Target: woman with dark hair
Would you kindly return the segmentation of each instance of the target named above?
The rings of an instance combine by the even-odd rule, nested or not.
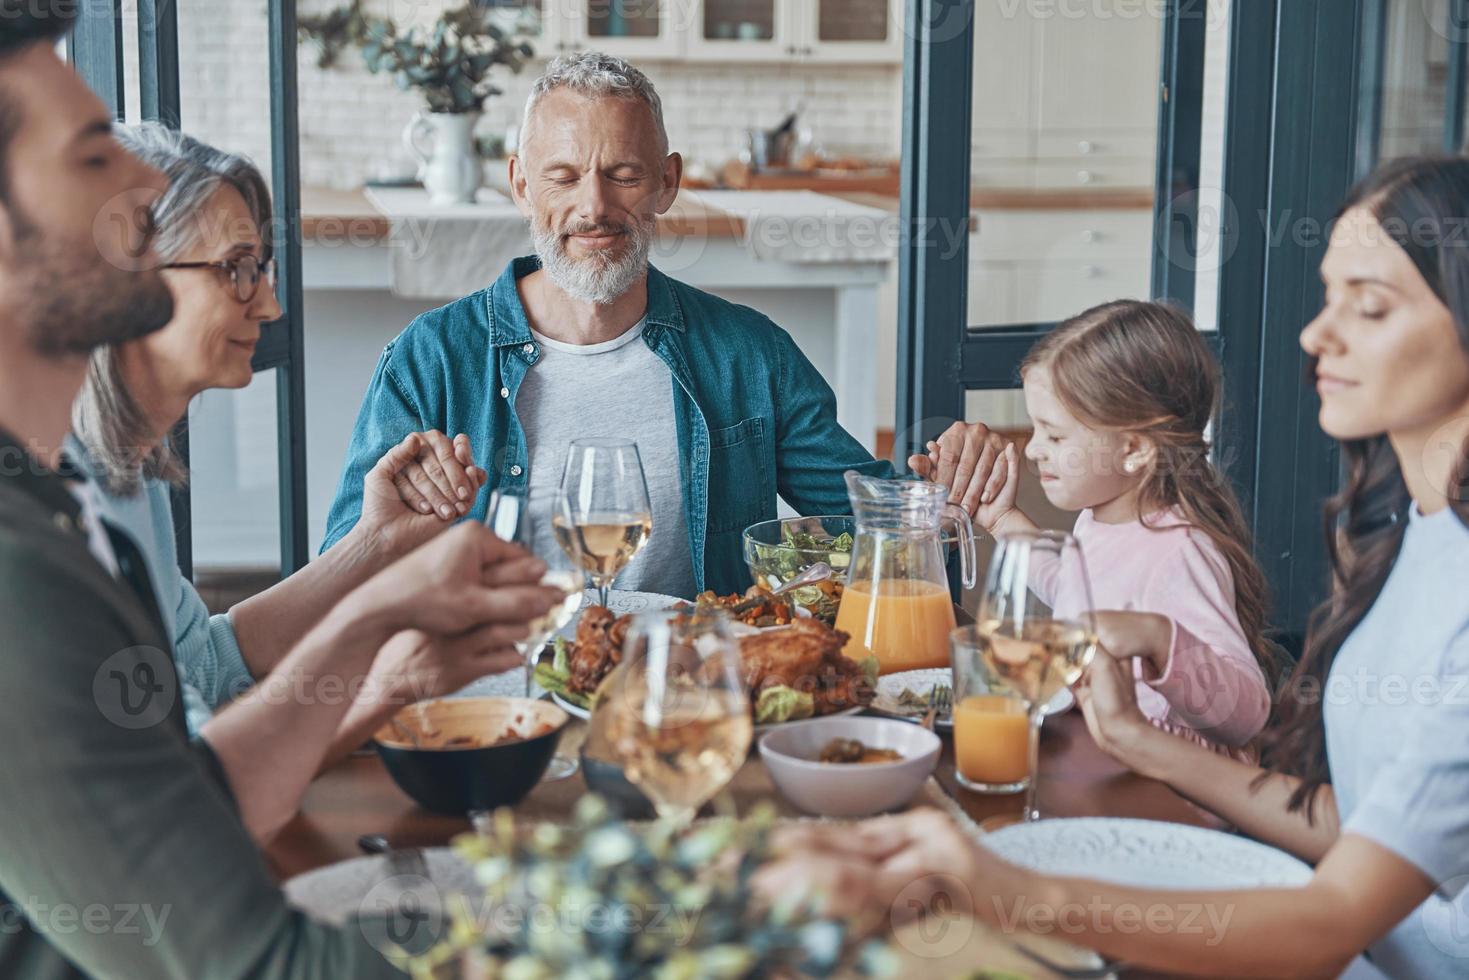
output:
[[[1111,656],[1097,656],[1080,695],[1088,724],[1100,747],[1144,775],[1163,780],[1247,833],[1315,864],[1315,877],[1301,888],[1215,892],[1155,891],[1039,875],[1001,862],[940,814],[926,811],[870,822],[849,835],[798,832],[783,843],[794,855],[762,872],[767,889],[820,888],[845,912],[869,903],[901,916],[917,900],[943,892],[1003,926],[1041,906],[1069,939],[1131,963],[1172,971],[1215,976],[1337,975],[1365,950],[1375,968],[1397,978],[1458,978],[1469,970],[1469,631],[1469,180],[1469,159],[1413,159],[1386,166],[1353,191],[1336,222],[1321,272],[1327,288],[1326,306],[1301,334],[1322,402],[1320,425],[1342,443],[1351,469],[1345,488],[1325,509],[1336,587],[1317,613],[1265,748],[1263,769],[1162,733],[1138,712],[1131,676]],[[1170,928],[1131,928],[1120,919],[1123,908],[1148,917],[1171,912]],[[1187,909],[1211,914],[1186,920]]]

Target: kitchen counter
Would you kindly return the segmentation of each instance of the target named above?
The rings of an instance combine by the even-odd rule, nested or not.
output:
[[[302,189],[302,223],[304,239],[318,243],[370,244],[388,239],[389,221],[372,206],[362,190],[342,190],[308,186]],[[1044,190],[976,188],[971,195],[971,208],[978,210],[1109,210],[1149,209],[1154,205],[1151,189]],[[701,204],[694,195],[683,194],[660,222],[661,233],[678,236],[705,235],[739,240],[747,232],[743,221],[738,217]],[[818,178],[801,183],[800,188],[844,200],[897,213],[901,202],[897,196],[869,191],[827,190]]]

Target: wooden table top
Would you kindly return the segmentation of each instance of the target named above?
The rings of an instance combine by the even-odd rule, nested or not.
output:
[[[433,814],[419,807],[396,787],[375,755],[353,757],[322,774],[309,789],[298,816],[274,840],[267,851],[273,870],[281,881],[316,868],[361,855],[357,839],[364,834],[383,834],[397,846],[441,846],[470,828],[466,819]],[[1044,814],[1069,817],[1100,816],[1148,818],[1218,828],[1218,820],[1176,794],[1165,784],[1136,775],[1101,752],[1090,737],[1080,713],[1073,711],[1047,721],[1042,734],[1038,805]],[[995,815],[1019,813],[1022,795],[988,796],[967,791],[956,783],[952,739],[948,737],[935,774],[940,784],[976,822]],[[756,756],[747,765],[761,765]]]

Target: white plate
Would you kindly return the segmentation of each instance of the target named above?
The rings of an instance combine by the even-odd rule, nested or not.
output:
[[[903,671],[879,677],[877,695],[872,707],[891,716],[919,721],[926,710],[902,706],[899,701],[904,690],[908,690],[925,699],[936,684],[953,685],[952,674],[950,668]],[[1043,707],[1043,716],[1048,717],[1066,711],[1076,702],[1070,689],[1063,688]],[[952,717],[942,717],[935,720],[935,727],[941,729],[952,729]]]
[[[982,836],[981,842],[1009,862],[1052,875],[1087,878],[1142,888],[1212,890],[1301,886],[1314,875],[1310,867],[1287,853],[1252,840],[1212,830],[1167,822],[1117,818],[1049,819],[1012,826]]]
[[[293,877],[283,885],[288,902],[317,921],[340,927],[359,914],[370,916],[392,910],[394,902],[408,892],[421,908],[436,911],[442,909],[443,898],[449,894],[482,894],[483,888],[477,885],[472,869],[449,848],[428,848],[423,851],[428,870],[427,880],[391,875],[386,857],[366,856],[347,860]]]

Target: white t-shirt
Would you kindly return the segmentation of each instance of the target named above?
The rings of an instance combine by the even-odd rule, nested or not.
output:
[[[1449,508],[1425,517],[1413,509],[1398,558],[1375,603],[1340,648],[1322,693],[1327,755],[1342,832],[1365,836],[1420,868],[1438,890],[1369,951],[1374,965],[1392,977],[1431,980],[1469,975],[1469,735],[1469,532]]]
[[[693,598],[695,582],[681,483],[671,370],[642,340],[646,322],[641,320],[618,338],[596,345],[571,345],[533,334],[543,352],[522,381],[514,405],[527,440],[530,488],[555,487],[560,483],[570,442],[578,438],[628,438],[636,441],[647,482],[654,526],[648,544],[617,579],[614,588]],[[537,548],[554,547],[550,542],[537,542]]]

